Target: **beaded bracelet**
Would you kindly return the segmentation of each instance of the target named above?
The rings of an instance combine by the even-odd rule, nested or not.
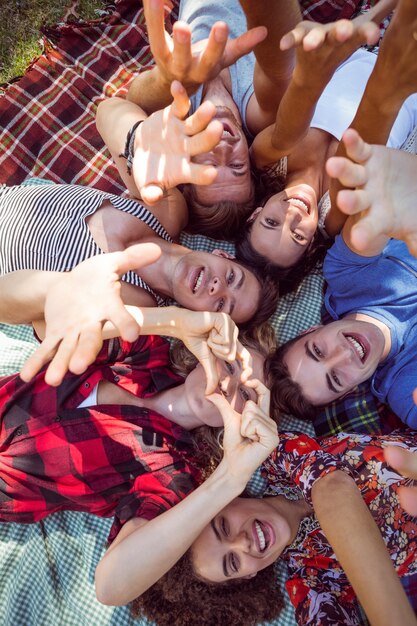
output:
[[[119,154],[119,157],[125,158],[127,162],[127,172],[130,177],[132,173],[132,167],[134,155],[134,144],[136,132],[138,127],[145,120],[140,120],[134,124],[127,134],[124,151],[123,153]]]

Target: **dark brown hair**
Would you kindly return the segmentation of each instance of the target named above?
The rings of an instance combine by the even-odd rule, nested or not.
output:
[[[132,614],[152,619],[159,626],[255,626],[260,623],[273,620],[279,616],[284,604],[282,593],[278,587],[273,565],[258,572],[256,576],[250,579],[238,579],[220,583],[211,583],[203,581],[194,573],[189,550],[161,579],[132,603]]]
[[[297,336],[281,346],[275,353],[268,357],[265,366],[271,392],[271,414],[274,412],[288,414],[304,420],[310,420],[314,418],[318,412],[319,408],[306,399],[299,384],[294,381],[291,377],[288,368],[284,362],[284,358],[289,349],[301,337]]]
[[[254,268],[244,261],[236,259],[233,260],[248,271],[255,275],[260,285],[260,293],[258,301],[258,305],[254,314],[251,319],[239,324],[239,329],[253,329],[269,319],[276,311],[280,291],[278,282],[270,276],[264,274],[260,268]]]

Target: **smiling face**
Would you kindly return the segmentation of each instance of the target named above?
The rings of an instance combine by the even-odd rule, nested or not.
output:
[[[252,196],[252,190],[249,151],[247,141],[242,129],[228,107],[218,107],[214,118],[222,122],[224,128],[221,140],[213,150],[193,157],[193,162],[208,165],[213,165],[217,171],[216,180],[209,186],[194,186],[196,198],[201,204],[209,206],[228,199],[238,203],[248,202]]]
[[[192,251],[183,255],[175,269],[172,284],[173,297],[181,305],[192,310],[205,311],[219,311],[228,313],[236,323],[242,323],[251,319],[257,311],[261,289],[260,285],[254,274],[220,251],[209,253],[197,251]]]
[[[219,377],[219,389],[231,405],[237,412],[241,413],[247,400],[257,401],[257,395],[254,389],[245,385],[241,381],[242,365],[241,361],[237,359],[231,363],[217,359],[216,364]],[[223,421],[217,408],[205,397],[206,377],[202,365],[198,364],[196,368],[189,373],[184,384],[184,391],[190,408],[194,415],[204,422],[213,426],[223,426]],[[264,382],[264,356],[250,349],[252,360],[252,377]]]
[[[284,361],[287,366],[292,379],[301,386],[304,396],[315,406],[325,405],[341,397],[372,376],[382,359],[385,346],[385,341],[382,331],[372,323],[345,318],[319,327],[311,332],[300,337],[288,350],[284,357]]]
[[[263,207],[257,209],[252,216],[253,222],[249,236],[249,240],[254,250],[265,257],[274,264],[284,268],[292,267],[306,252],[313,238],[317,228],[318,218],[317,198],[315,193],[309,185],[302,184],[290,187],[270,197]]]
[[[250,577],[274,562],[291,542],[293,538],[293,531],[288,520],[268,498],[260,499],[237,498],[222,510],[203,531],[192,546],[192,559],[194,568],[197,574],[206,580],[220,582],[233,578]]]

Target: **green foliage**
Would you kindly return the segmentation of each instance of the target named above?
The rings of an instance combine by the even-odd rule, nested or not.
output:
[[[98,18],[96,10],[104,8],[102,0],[76,0],[72,3],[67,0],[0,0],[0,84],[23,74],[30,61],[42,53],[40,27],[44,24],[51,25],[61,21],[68,15],[78,17],[85,20]]]

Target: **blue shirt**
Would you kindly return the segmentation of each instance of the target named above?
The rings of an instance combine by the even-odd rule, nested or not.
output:
[[[417,409],[412,398],[412,392],[417,386],[417,259],[410,254],[404,242],[391,239],[380,255],[369,257],[360,256],[349,249],[340,234],[326,256],[324,267],[324,276],[328,284],[325,296],[325,306],[330,315],[336,320],[355,312],[364,313],[384,323],[389,329],[391,336],[391,348],[387,357],[378,367],[371,380],[372,391],[380,401],[387,402],[396,414],[411,427],[417,428]]]

